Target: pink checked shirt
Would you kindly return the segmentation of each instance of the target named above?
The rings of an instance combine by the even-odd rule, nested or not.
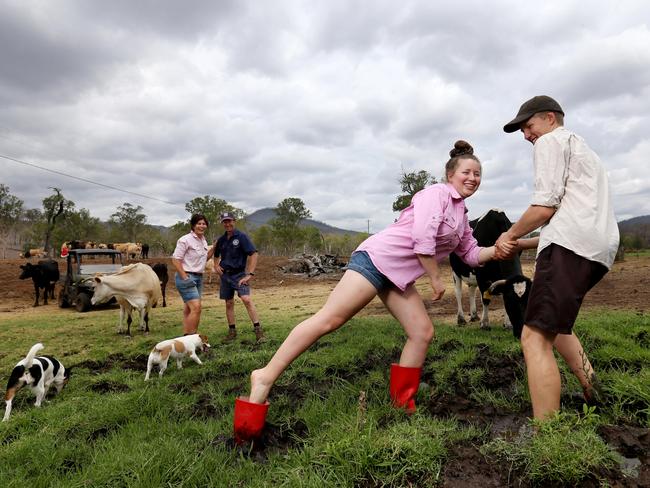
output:
[[[187,272],[199,273],[203,273],[205,268],[209,248],[205,237],[200,237],[193,232],[191,232],[178,239],[176,247],[172,256],[175,259],[181,261],[183,270]]]
[[[465,262],[472,267],[479,267],[478,258],[481,249],[472,235],[463,199],[452,185],[443,183],[430,186],[417,193],[413,198],[410,206],[402,211],[397,221],[382,231],[368,238],[358,247],[356,251],[366,251],[377,269],[402,291],[426,272],[415,254],[434,256],[439,263],[453,251]]]

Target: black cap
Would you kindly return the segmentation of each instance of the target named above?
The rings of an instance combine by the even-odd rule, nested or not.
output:
[[[220,217],[220,221],[223,222],[227,220],[235,220],[235,219],[234,215],[230,212],[223,212]]]
[[[557,112],[565,115],[561,107],[557,101],[550,97],[545,95],[536,96],[522,104],[515,118],[503,127],[503,130],[507,133],[517,132],[520,128],[521,123],[526,121],[537,113],[544,112]]]

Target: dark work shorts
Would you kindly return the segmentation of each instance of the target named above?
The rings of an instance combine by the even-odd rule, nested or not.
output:
[[[221,277],[221,284],[219,293],[220,299],[229,300],[234,298],[235,291],[239,295],[237,296],[250,295],[251,294],[250,285],[245,284],[239,285],[238,282],[247,275],[244,271],[236,274],[230,274],[224,273]]]
[[[536,261],[536,267],[525,317],[525,324],[545,331],[562,334],[571,334],[573,326],[586,293],[601,280],[608,271],[607,267],[602,264],[586,259],[563,247],[555,244],[551,244],[540,252]]]

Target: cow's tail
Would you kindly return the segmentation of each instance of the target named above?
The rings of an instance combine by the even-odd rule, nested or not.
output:
[[[30,349],[26,357],[25,358],[25,364],[26,368],[30,368],[32,366],[34,358],[35,358],[37,353],[41,350],[45,348],[44,347],[42,343],[37,343]]]

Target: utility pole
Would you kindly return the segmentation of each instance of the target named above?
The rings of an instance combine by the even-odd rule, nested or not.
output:
[[[368,219],[367,222],[367,233],[370,234],[370,219]]]

